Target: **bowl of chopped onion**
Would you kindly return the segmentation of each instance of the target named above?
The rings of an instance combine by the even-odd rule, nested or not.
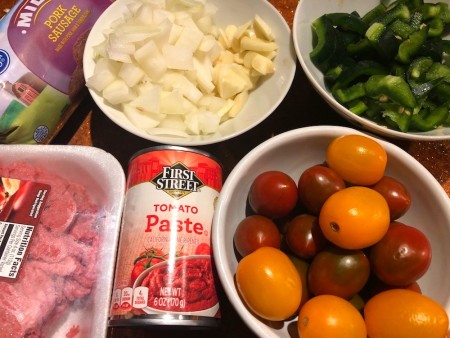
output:
[[[296,10],[293,22],[293,33],[294,47],[303,70],[315,89],[336,112],[359,127],[383,136],[400,139],[433,141],[450,139],[450,82],[450,41],[450,19],[449,0],[439,2],[431,0],[420,1],[326,0],[317,5],[317,0],[301,0]]]
[[[158,143],[193,146],[216,143],[239,135],[258,125],[274,111],[284,98],[292,84],[296,67],[296,58],[289,27],[279,12],[267,0],[254,0],[251,4],[237,0],[178,0],[170,1],[116,0],[100,17],[92,29],[87,40],[83,60],[86,84],[93,99],[100,109],[114,122],[132,134]]]

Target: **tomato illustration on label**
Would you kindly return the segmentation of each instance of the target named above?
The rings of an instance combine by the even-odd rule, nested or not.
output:
[[[134,262],[134,266],[131,273],[130,283],[133,285],[135,281],[141,273],[150,267],[167,259],[168,254],[164,254],[162,250],[152,247],[142,252],[139,256],[135,258]]]
[[[201,243],[196,247],[195,252],[196,255],[210,255],[211,251],[210,246],[209,244],[202,242],[204,243]]]

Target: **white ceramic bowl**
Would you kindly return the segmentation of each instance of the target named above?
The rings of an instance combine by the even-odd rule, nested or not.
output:
[[[258,174],[268,170],[280,170],[289,174],[297,181],[301,172],[311,166],[324,161],[326,147],[332,139],[344,134],[355,133],[362,133],[351,128],[331,126],[319,126],[302,128],[286,132],[264,142],[247,154],[235,167],[226,180],[218,200],[213,224],[212,239],[215,262],[222,285],[230,301],[243,320],[259,337],[270,338],[284,338],[297,337],[288,333],[296,330],[296,320],[270,325],[259,320],[244,306],[238,294],[234,280],[236,268],[238,263],[233,246],[233,235],[238,224],[245,216],[247,194],[252,182]],[[421,229],[428,237],[432,245],[433,255],[431,266],[425,275],[419,282],[424,294],[436,299],[450,314],[450,288],[436,286],[450,285],[450,249],[448,243],[450,236],[450,199],[437,181],[424,167],[405,151],[390,143],[378,140],[387,151],[388,159],[386,174],[400,179],[408,188],[412,197],[412,204],[410,209],[400,220]]]
[[[372,132],[388,137],[413,140],[446,140],[450,139],[450,127],[441,127],[432,131],[422,132],[408,132],[406,133],[390,129],[351,112],[335,100],[330,92],[326,87],[324,83],[324,76],[315,66],[311,61],[309,55],[313,48],[313,36],[311,25],[314,20],[326,13],[342,12],[349,13],[356,11],[362,16],[381,2],[377,0],[322,0],[319,2],[315,0],[301,0],[296,9],[293,22],[293,33],[294,47],[299,61],[306,75],[316,90],[334,110],[347,120],[356,125]],[[450,4],[450,0],[446,0],[442,2]]]
[[[158,143],[190,146],[216,143],[239,135],[258,125],[273,112],[285,97],[292,83],[295,74],[296,64],[296,58],[289,27],[279,12],[267,0],[254,0],[250,2],[243,2],[239,0],[206,0],[219,9],[214,17],[214,24],[224,28],[230,24],[240,25],[252,19],[257,14],[268,24],[276,37],[276,42],[279,46],[278,53],[274,61],[276,69],[275,73],[261,81],[257,88],[252,91],[246,104],[237,117],[222,124],[217,133],[186,138],[153,136],[138,128],[129,121],[122,112],[107,104],[99,94],[92,90],[89,91],[95,102],[104,113],[116,124],[133,134]],[[104,40],[103,31],[110,26],[113,21],[123,15],[126,4],[131,0],[117,0],[103,13],[94,26],[87,40],[84,55],[84,74],[86,79],[93,75],[94,68],[93,47]]]

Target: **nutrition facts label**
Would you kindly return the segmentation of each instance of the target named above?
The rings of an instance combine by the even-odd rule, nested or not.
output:
[[[0,279],[3,278],[10,280],[17,278],[21,267],[26,259],[27,250],[38,225],[43,210],[50,193],[50,185],[42,183],[1,177],[0,178]]]
[[[35,226],[5,222],[0,222],[0,277],[11,278],[16,278],[17,274],[22,263],[32,235]]]

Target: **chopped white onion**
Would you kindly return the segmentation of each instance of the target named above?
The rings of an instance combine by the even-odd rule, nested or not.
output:
[[[136,96],[132,88],[128,86],[123,80],[116,79],[105,87],[102,93],[104,98],[109,102],[114,105],[116,105],[133,100]]]
[[[169,128],[162,127],[158,127],[147,130],[146,131],[149,135],[160,136],[166,136],[175,137],[186,138],[190,136],[187,132]]]
[[[95,67],[93,75],[87,79],[87,86],[100,93],[107,102],[120,108],[132,124],[152,135],[164,135],[184,138],[191,135],[216,133],[221,123],[237,116],[261,77],[275,72],[274,60],[278,47],[270,27],[257,15],[251,20],[239,25],[229,25],[221,29],[214,24],[213,17],[219,8],[202,0],[134,0],[129,3],[123,16],[113,21],[109,27],[103,31],[106,40],[94,47]]]
[[[142,130],[151,130],[159,125],[164,116],[162,118],[157,115],[146,112],[134,107],[129,104],[125,104],[127,105],[123,105],[123,112],[132,123],[139,126]]]
[[[192,50],[189,48],[184,47],[186,46],[172,45],[169,44],[163,47],[162,52],[164,58],[166,62],[166,64],[169,69],[184,70],[194,70],[193,55]]]

